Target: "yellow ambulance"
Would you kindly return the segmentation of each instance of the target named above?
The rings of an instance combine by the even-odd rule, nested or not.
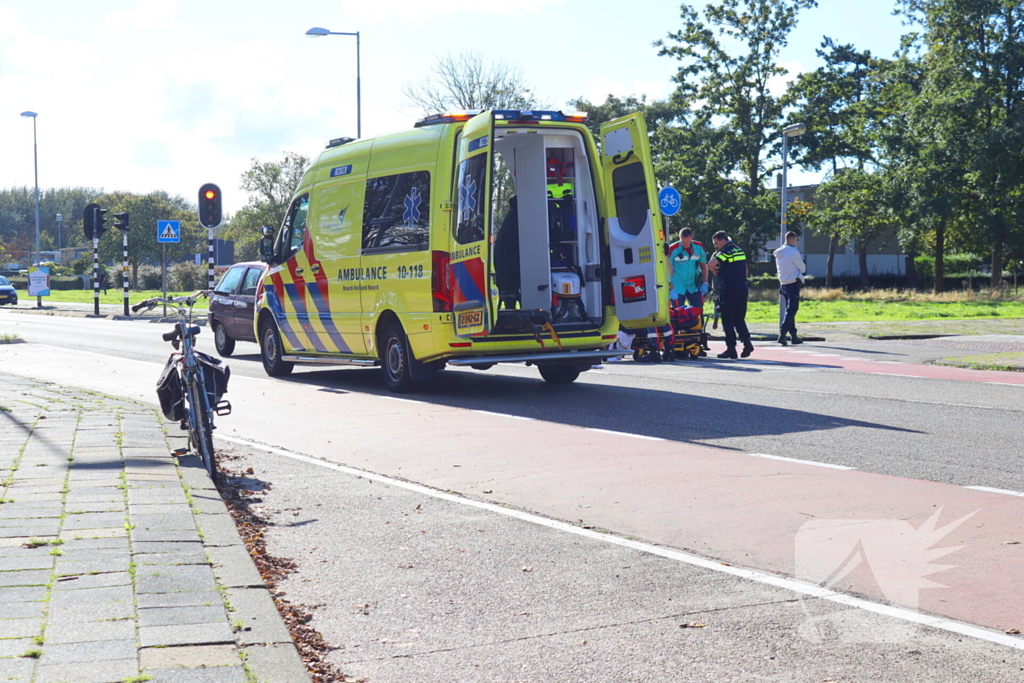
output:
[[[276,237],[266,229],[260,256],[269,265],[258,292],[254,328],[267,374],[286,376],[296,363],[379,365],[390,390],[405,391],[447,365],[486,369],[497,363],[532,363],[548,383],[568,383],[603,359],[623,354],[609,349],[620,327],[642,328],[668,324],[668,276],[665,241],[645,121],[638,113],[606,123],[600,127],[600,152],[580,113],[487,110],[436,115],[420,120],[412,131],[356,141],[346,138],[332,140],[305,174]]]

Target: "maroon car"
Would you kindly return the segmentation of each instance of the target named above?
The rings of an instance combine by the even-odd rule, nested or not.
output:
[[[214,337],[216,349],[221,356],[229,356],[233,353],[236,341],[257,342],[253,329],[253,320],[257,288],[267,264],[259,262],[246,262],[233,265],[224,274],[216,285],[210,298],[209,313],[209,324]]]

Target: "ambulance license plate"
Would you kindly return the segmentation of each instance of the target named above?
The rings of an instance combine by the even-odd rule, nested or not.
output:
[[[462,328],[478,326],[482,324],[483,318],[483,310],[476,310],[458,314],[458,327]]]

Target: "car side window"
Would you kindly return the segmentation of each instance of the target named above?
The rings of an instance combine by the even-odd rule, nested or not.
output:
[[[227,271],[216,286],[214,291],[220,294],[230,295],[237,294],[241,282],[246,269],[243,265],[242,267],[232,267]]]
[[[306,229],[309,204],[309,193],[299,196],[293,201],[278,237],[277,244],[277,253],[281,262],[285,261],[302,248]]]
[[[244,296],[255,296],[257,287],[260,279],[262,275],[263,269],[252,267],[247,270],[242,284],[241,293]]]

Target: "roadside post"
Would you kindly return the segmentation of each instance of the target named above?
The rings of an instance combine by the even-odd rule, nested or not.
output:
[[[789,140],[794,137],[802,136],[807,130],[806,124],[797,123],[786,127],[782,131],[783,142],[782,159],[782,181],[780,191],[780,199],[781,203],[780,214],[780,248],[786,246],[787,220],[787,175]],[[787,302],[782,290],[780,281],[779,294],[779,322],[780,330],[785,317]]]
[[[659,191],[658,198],[661,212],[666,217],[671,217],[679,213],[681,209],[681,195],[674,187],[666,186]],[[670,237],[666,228],[662,229],[666,232],[664,241],[667,249],[670,242]],[[670,261],[669,266],[669,276],[671,281],[672,272],[671,271],[672,266]],[[670,297],[669,308],[672,306]]]
[[[128,275],[129,271],[128,254],[128,236],[130,216],[128,211],[113,215],[116,220],[115,227],[121,231],[123,239],[123,268],[122,273],[123,295],[123,314],[130,317],[129,300],[129,282]]]
[[[200,224],[208,230],[208,289],[213,290],[215,267],[214,259],[214,230],[222,223],[222,196],[219,187],[212,183],[202,185],[199,191],[198,216]]]
[[[166,267],[167,263],[166,254],[166,244],[171,243],[179,243],[181,234],[180,225],[180,221],[170,220],[157,220],[157,241],[162,245],[161,276],[162,295],[165,299],[167,295],[166,274]],[[163,315],[167,316],[167,307],[165,302],[163,308]]]
[[[101,209],[97,203],[89,203],[84,209],[83,224],[86,237],[92,240],[93,244],[94,267],[93,272],[94,314],[99,316],[99,271],[98,244],[99,238],[106,229],[104,225],[108,209]]]

